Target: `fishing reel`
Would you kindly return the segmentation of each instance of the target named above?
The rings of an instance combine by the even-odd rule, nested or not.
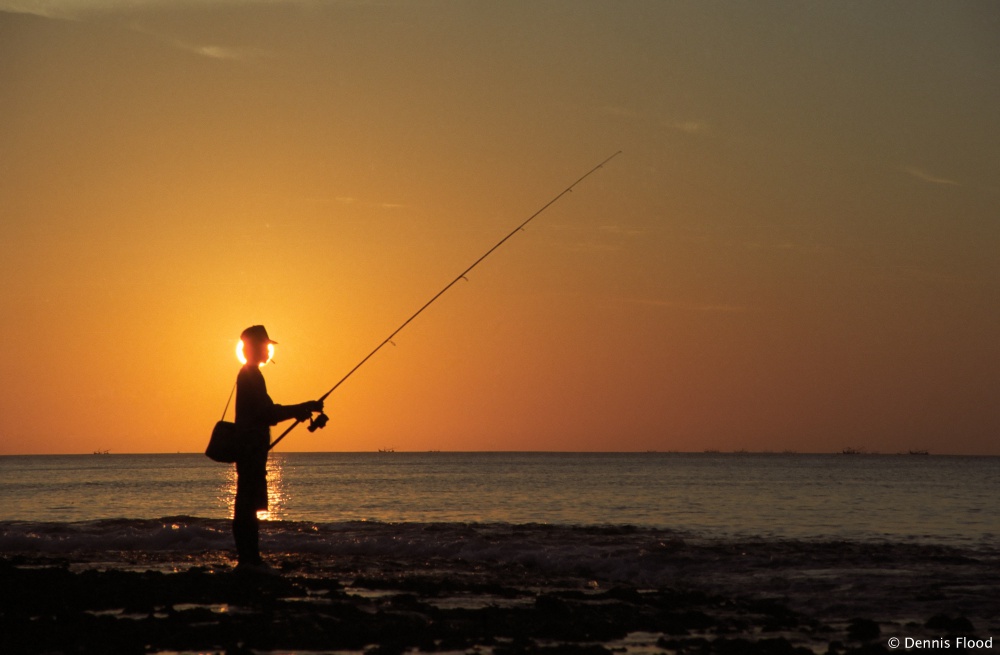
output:
[[[310,432],[314,432],[318,429],[324,428],[328,422],[329,418],[326,414],[322,412],[315,417],[310,417],[307,429]]]

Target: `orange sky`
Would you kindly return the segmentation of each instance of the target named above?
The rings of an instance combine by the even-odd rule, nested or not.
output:
[[[885,452],[925,449],[938,453],[999,454],[1000,291],[1000,10],[995,3],[574,2],[118,2],[114,0],[0,0],[0,331],[7,345],[0,398],[0,453],[200,452],[236,378],[235,342],[242,328],[262,322],[281,345],[264,374],[276,402],[298,402],[320,395],[468,264],[588,169],[620,148],[623,154],[549,209],[425,312],[329,399],[326,431],[292,433],[281,450],[755,450],[838,451],[847,446]]]

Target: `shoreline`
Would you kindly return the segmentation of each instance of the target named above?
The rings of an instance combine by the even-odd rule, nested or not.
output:
[[[1000,641],[998,552],[865,544],[795,545],[754,553],[754,542],[691,545],[680,541],[665,545],[658,556],[668,570],[668,584],[603,578],[586,562],[556,570],[537,560],[479,559],[416,553],[331,555],[297,552],[271,552],[265,556],[281,576],[254,575],[234,571],[229,551],[95,551],[58,554],[0,553],[0,586],[3,590],[0,649],[4,653],[285,653],[529,653],[864,653],[885,652],[890,639],[948,640],[955,645],[958,638]]]

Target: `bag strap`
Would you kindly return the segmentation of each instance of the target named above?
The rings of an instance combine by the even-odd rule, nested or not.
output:
[[[232,400],[234,394],[238,384],[234,382],[234,385],[226,404],[222,417],[223,418],[219,420],[224,420],[226,414],[229,406]]]

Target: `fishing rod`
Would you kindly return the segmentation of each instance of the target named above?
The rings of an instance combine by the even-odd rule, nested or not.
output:
[[[585,179],[616,157],[622,151],[617,151],[590,170],[554,197],[494,245],[484,254],[464,270],[429,300],[387,337],[324,394],[318,400],[322,402],[355,372],[387,344],[391,343],[393,338],[432,304],[460,280],[466,279],[466,275],[491,254],[518,232],[522,230],[534,219]],[[311,432],[324,427],[329,419],[325,413],[321,413],[314,419],[310,417],[308,429]],[[272,449],[299,424],[304,421],[297,420],[269,445],[268,450]]]

